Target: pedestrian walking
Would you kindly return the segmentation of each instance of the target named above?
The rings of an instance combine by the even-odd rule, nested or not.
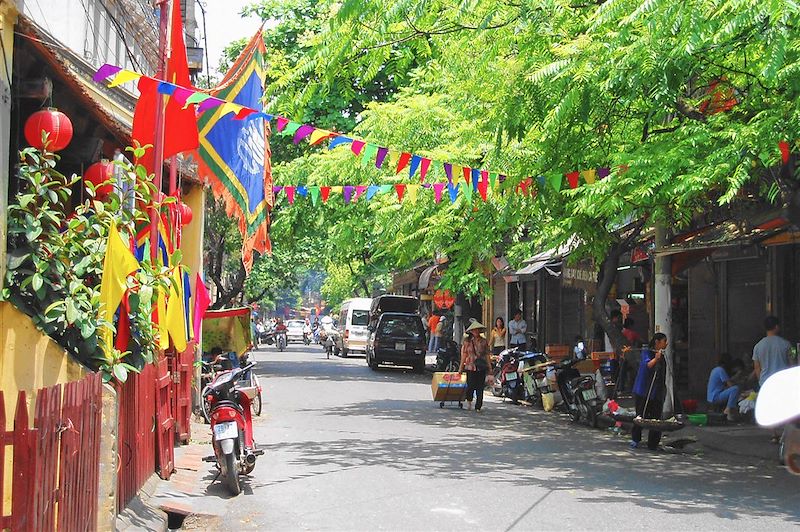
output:
[[[509,346],[511,348],[517,347],[523,350],[526,348],[527,343],[525,334],[527,330],[527,324],[522,318],[522,313],[518,310],[514,315],[514,319],[510,322],[508,327],[510,335]]]
[[[663,392],[666,366],[663,353],[669,343],[664,333],[656,333],[646,347],[642,349],[640,363],[633,389],[633,395],[635,402],[636,416],[644,419],[653,420],[661,418],[663,402]],[[661,431],[648,429],[648,441],[647,445],[650,450],[657,450],[661,439]],[[631,434],[632,435],[631,448],[639,448],[642,436],[642,430],[641,426],[634,424]]]
[[[440,319],[439,315],[432,312],[428,320],[428,326],[430,333],[430,338],[428,346],[428,351],[431,352],[436,353],[438,349],[439,344],[440,334],[441,333],[437,334],[437,327],[439,323]]]
[[[502,351],[506,349],[507,343],[507,330],[505,326],[505,323],[502,317],[496,317],[495,325],[491,330],[489,342],[492,350],[492,354],[499,355]]]
[[[778,318],[774,316],[768,316],[763,323],[767,334],[753,348],[754,377],[758,379],[759,387],[763,386],[767,379],[772,375],[791,366],[790,356],[791,344],[779,335],[780,325]],[[776,444],[780,442],[779,427],[775,427],[771,441]]]
[[[468,338],[464,342],[461,349],[461,359],[458,373],[467,372],[467,381],[466,398],[468,409],[472,409],[472,401],[475,396],[475,410],[480,413],[483,403],[483,397],[487,371],[491,366],[490,351],[488,341],[481,336],[481,331],[485,330],[485,326],[474,320],[467,329]]]

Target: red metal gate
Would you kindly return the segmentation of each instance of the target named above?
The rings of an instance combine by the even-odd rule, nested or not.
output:
[[[163,479],[168,480],[174,469],[175,420],[172,414],[171,402],[172,390],[172,379],[169,371],[166,357],[162,357],[157,364],[158,376],[156,382],[156,397],[157,401],[156,420],[156,435],[158,458],[157,464],[159,476]]]
[[[12,432],[6,430],[4,396],[0,390],[0,479],[4,479],[5,458],[8,445],[13,447],[12,472],[11,515],[3,515],[4,482],[0,481],[0,529],[23,530],[95,530],[98,501],[101,417],[101,379],[98,373],[63,386],[59,385],[38,390],[35,397],[34,428],[30,428],[26,392],[20,392],[17,398]]]

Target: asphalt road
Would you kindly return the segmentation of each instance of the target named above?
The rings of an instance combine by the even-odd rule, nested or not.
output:
[[[363,358],[328,359],[318,346],[304,347],[293,345],[283,354],[272,348],[256,351],[257,368],[264,390],[264,413],[255,426],[256,441],[266,450],[251,477],[243,480],[243,494],[231,499],[219,483],[209,486],[199,504],[209,512],[223,516],[212,521],[195,521],[195,527],[228,530],[414,530],[655,529],[659,530],[790,529],[800,524],[799,480],[776,466],[763,463],[745,464],[730,455],[659,454],[627,448],[627,440],[604,431],[571,424],[565,416],[499,402],[491,397],[480,414],[456,408],[441,409],[431,401],[430,377],[392,368],[371,372]]]

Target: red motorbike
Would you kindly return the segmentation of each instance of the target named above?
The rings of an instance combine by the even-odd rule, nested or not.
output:
[[[204,399],[210,408],[210,418],[214,456],[205,458],[206,461],[215,462],[225,480],[225,484],[233,495],[238,495],[241,490],[239,475],[251,473],[255,467],[256,457],[263,454],[263,450],[258,450],[253,439],[251,401],[247,394],[236,385],[241,385],[243,376],[255,366],[254,362],[243,367],[217,374],[214,379],[204,390],[205,395]]]

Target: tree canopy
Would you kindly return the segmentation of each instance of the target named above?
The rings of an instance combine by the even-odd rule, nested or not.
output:
[[[580,245],[575,255],[604,259],[611,247],[625,240],[618,230],[634,220],[680,227],[711,206],[739,201],[792,202],[797,188],[796,175],[774,171],[780,160],[778,141],[798,139],[799,8],[791,1],[713,0],[608,0],[600,3],[565,0],[526,2],[466,0],[454,3],[437,0],[295,0],[288,2],[265,0],[248,9],[277,23],[265,35],[272,57],[267,101],[270,111],[327,129],[348,132],[386,147],[511,175],[510,183],[534,175],[538,193],[534,199],[513,194],[496,195],[486,204],[476,196],[436,205],[428,197],[400,204],[388,195],[343,207],[340,200],[313,207],[308,199],[279,207],[274,224],[275,247],[301,245],[314,264],[324,264],[335,283],[362,291],[391,271],[443,256],[451,261],[442,284],[471,295],[489,288],[478,264],[502,251],[516,262],[535,252],[571,241]],[[347,150],[296,148],[287,137],[273,138],[276,183],[330,185],[403,182],[409,178],[359,164]],[[609,177],[572,188],[562,178],[566,172],[611,167]],[[442,169],[434,167],[428,180],[444,180]]]

